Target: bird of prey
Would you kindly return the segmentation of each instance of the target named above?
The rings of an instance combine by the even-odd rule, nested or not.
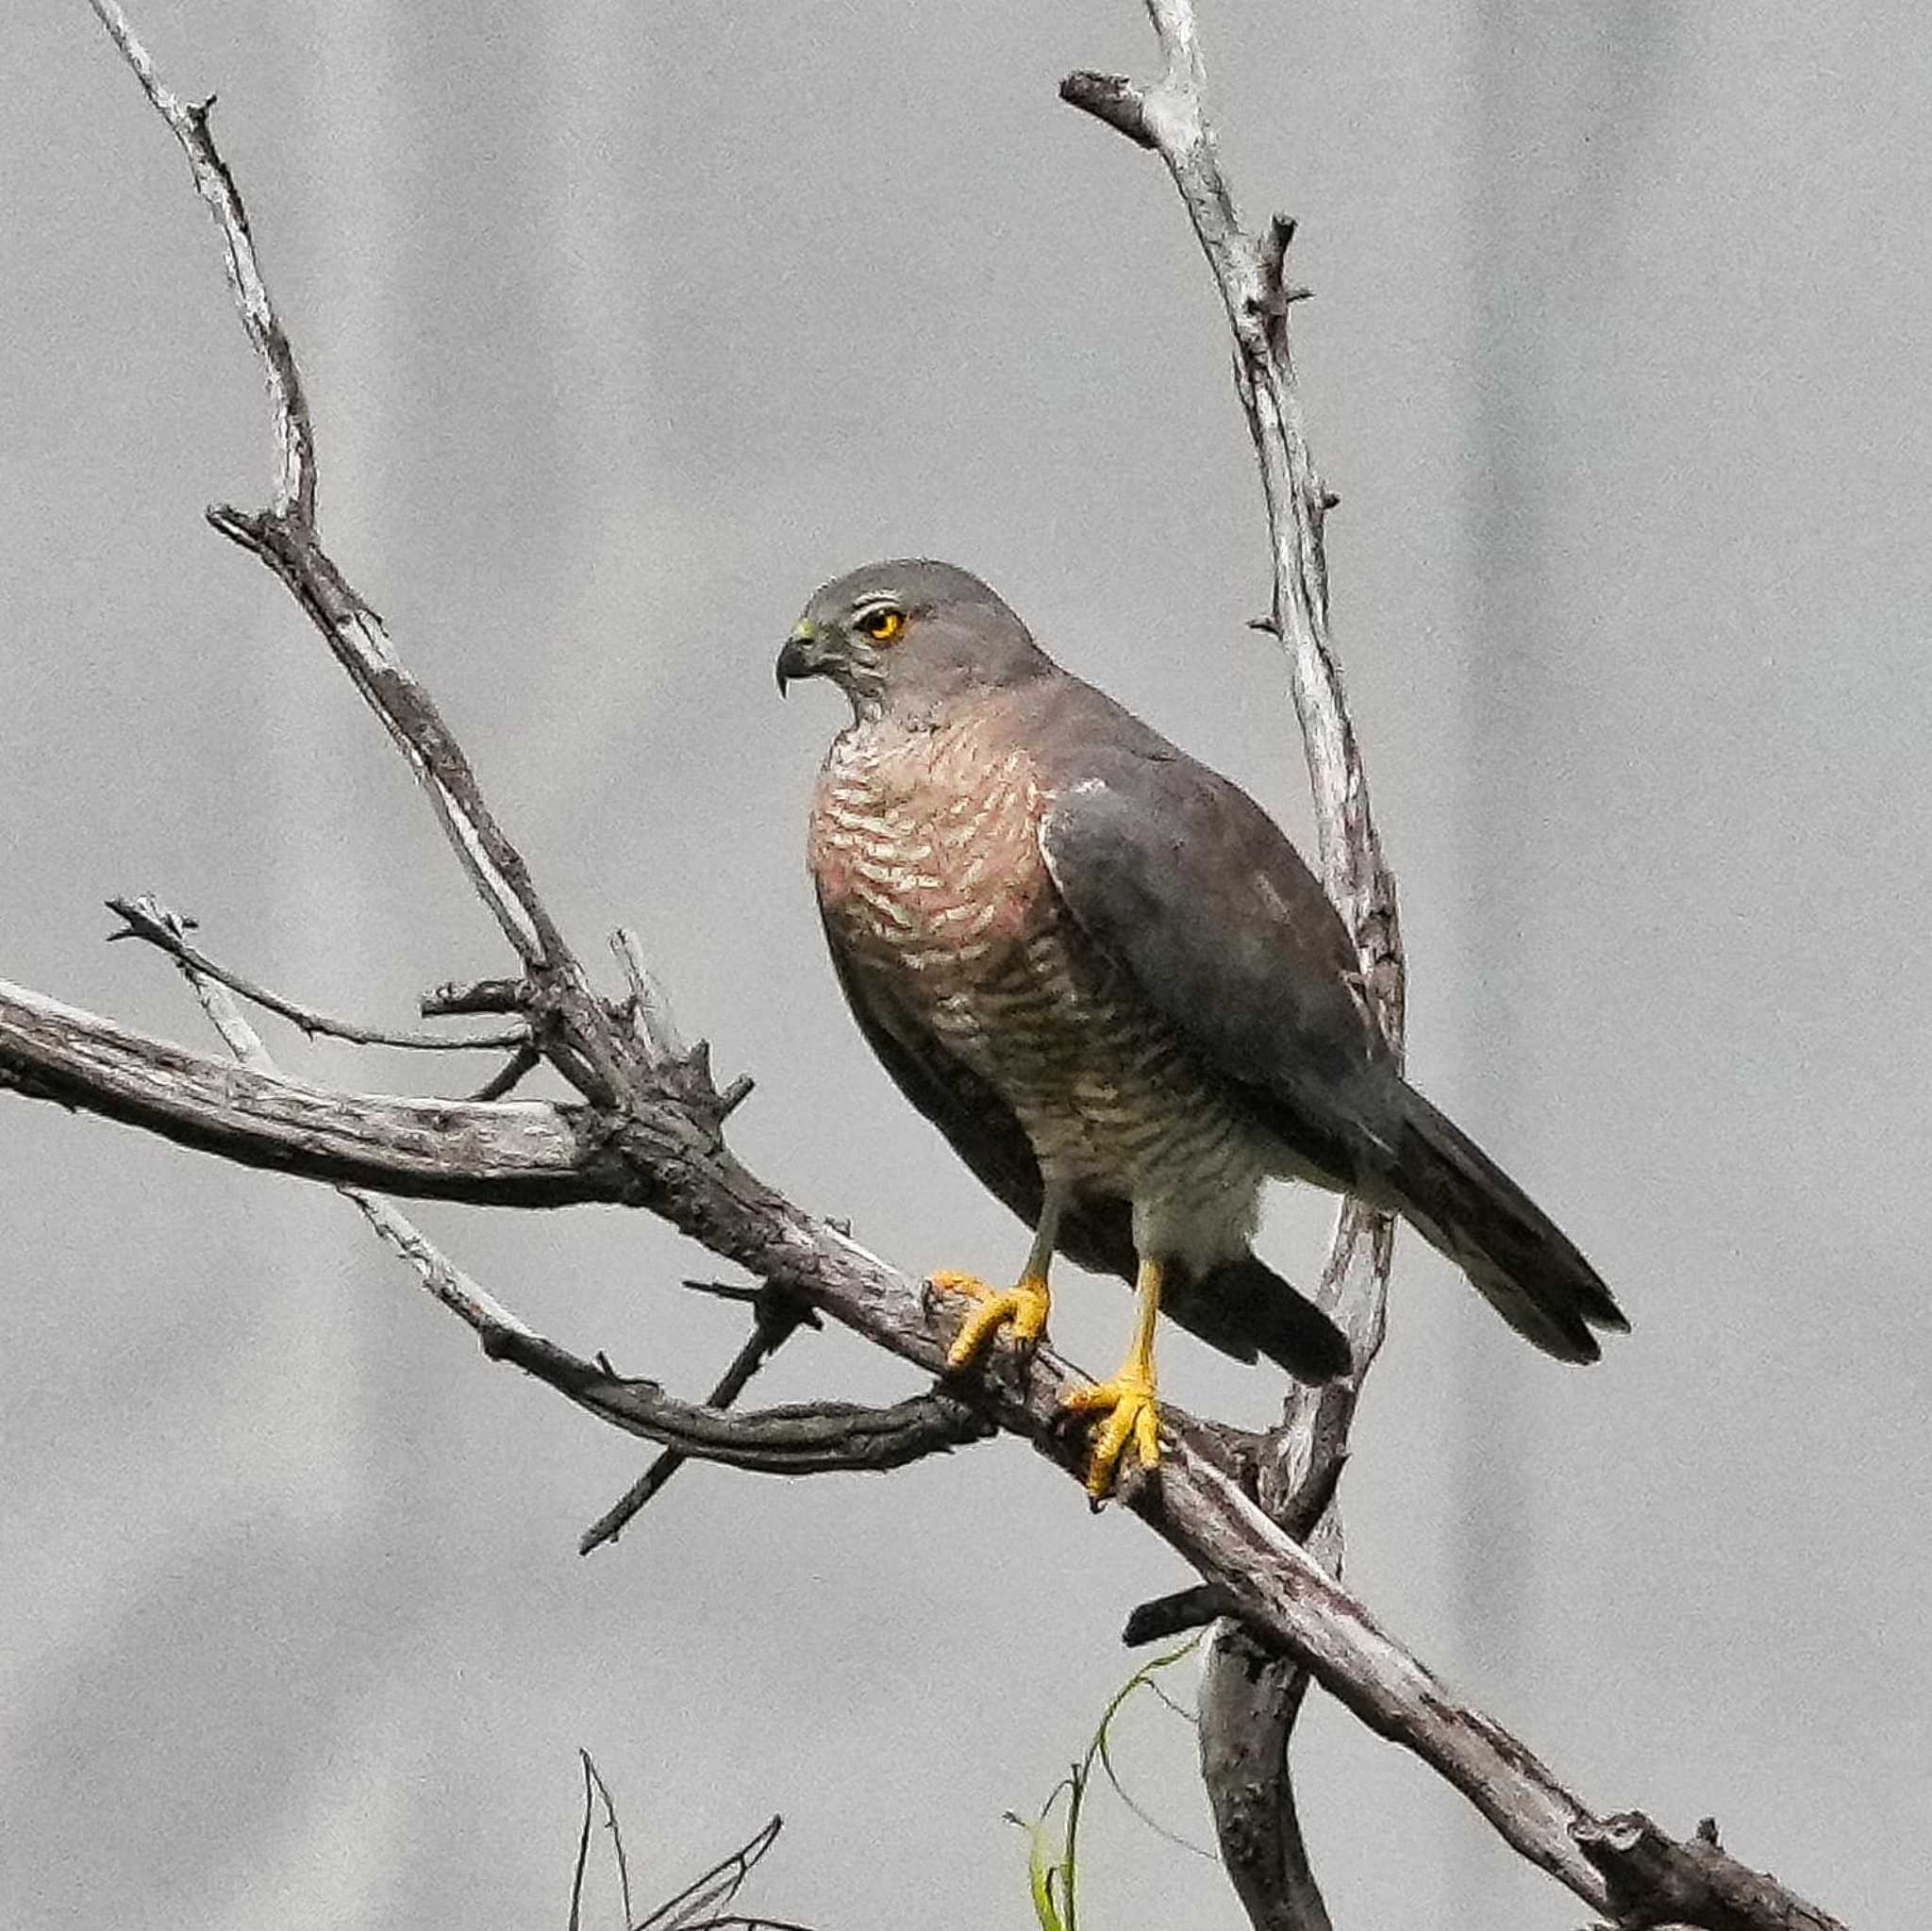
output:
[[[1034,1229],[1030,1252],[1010,1288],[947,1272],[931,1279],[971,1298],[948,1361],[970,1365],[1000,1331],[1029,1344],[1043,1331],[1055,1252],[1137,1286],[1138,1323],[1121,1372],[1069,1397],[1074,1410],[1099,1418],[1088,1487],[1105,1495],[1129,1446],[1148,1470],[1159,1460],[1154,1332],[1160,1310],[1239,1359],[1264,1354],[1307,1381],[1334,1378],[1352,1365],[1341,1330],[1251,1252],[1263,1183],[1274,1176],[1307,1180],[1399,1212],[1457,1266],[1511,1326],[1548,1355],[1581,1363],[1600,1355],[1593,1330],[1628,1326],[1609,1290],[1573,1243],[1472,1140],[1402,1079],[1367,1004],[1344,924],[1288,839],[1248,796],[1048,658],[995,591],[966,571],[934,560],[869,565],[817,591],[776,660],[777,681],[826,676],[849,698],[853,718],[827,753],[809,814],[808,860],[835,970],[860,1029],[892,1078],[989,1189]]]

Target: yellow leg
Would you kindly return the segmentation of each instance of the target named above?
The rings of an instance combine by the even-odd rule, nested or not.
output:
[[[1155,1337],[1162,1275],[1160,1261],[1143,1257],[1139,1265],[1137,1323],[1131,1349],[1120,1372],[1111,1380],[1072,1392],[1066,1404],[1074,1413],[1106,1415],[1092,1452],[1088,1479],[1089,1493],[1097,1500],[1111,1490],[1120,1462],[1130,1442],[1135,1446],[1142,1469],[1152,1470],[1159,1464],[1158,1411],[1156,1400]]]
[[[976,1303],[961,1323],[948,1353],[947,1365],[951,1370],[972,1365],[1003,1326],[1014,1341],[1029,1345],[1042,1334],[1050,1309],[1049,1272],[1058,1224],[1065,1203],[1065,1190],[1058,1184],[1046,1187],[1031,1249],[1019,1282],[1009,1290],[998,1290],[970,1273],[941,1270],[928,1276],[932,1285],[944,1290],[964,1293]]]

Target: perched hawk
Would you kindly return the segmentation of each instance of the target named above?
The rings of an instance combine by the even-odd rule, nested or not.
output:
[[[1158,1461],[1154,1340],[1159,1310],[1243,1361],[1262,1352],[1300,1377],[1319,1382],[1351,1366],[1341,1331],[1251,1252],[1263,1181],[1297,1177],[1400,1211],[1532,1343],[1565,1361],[1596,1359],[1595,1328],[1627,1327],[1607,1289],[1574,1245],[1474,1143],[1399,1076],[1361,993],[1343,923],[1291,844],[1250,798],[1050,659],[988,585],[948,564],[915,559],[868,566],[819,590],[777,658],[777,682],[823,674],[844,691],[854,714],[826,757],[811,809],[808,857],[835,969],[860,1028],[894,1080],[988,1187],[1035,1230],[1018,1282],[998,1290],[964,1273],[932,1276],[974,1300],[950,1353],[954,1367],[971,1363],[1002,1327],[1024,1343],[1042,1332],[1054,1253],[1136,1284],[1139,1314],[1131,1350],[1115,1378],[1072,1396],[1074,1408],[1101,1417],[1089,1488],[1105,1494],[1129,1444],[1146,1468]]]

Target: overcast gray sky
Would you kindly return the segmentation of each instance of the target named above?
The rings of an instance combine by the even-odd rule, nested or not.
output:
[[[1866,1930],[1932,1916],[1932,1663],[1928,807],[1932,27],[1918,8],[1208,6],[1212,103],[1248,216],[1300,215],[1298,342],[1316,451],[1344,502],[1329,525],[1337,623],[1410,943],[1412,1073],[1564,1222],[1619,1291],[1636,1330],[1588,1374],[1532,1357],[1419,1242],[1407,1240],[1347,1484],[1351,1580],[1394,1629],[1601,1806],[1721,1820],[1729,1843]],[[634,922],[689,1027],[759,1082],[732,1136],[752,1165],[907,1266],[1012,1267],[1021,1239],[872,1064],[838,1002],[801,869],[802,809],[838,701],[771,690],[774,649],[818,581],[875,556],[943,555],[992,579],[1058,655],[1305,824],[1281,667],[1242,622],[1266,601],[1259,508],[1212,290],[1158,166],[1054,99],[1070,66],[1147,70],[1150,41],[1130,2],[531,7],[154,0],[136,16],[180,90],[208,93],[314,392],[331,545],[436,692],[577,943]],[[580,1561],[575,1537],[633,1477],[640,1451],[478,1354],[328,1195],[11,1098],[0,1101],[0,1914],[8,1925],[487,1927],[562,1923],[584,1745],[617,1792],[641,1895],[665,1892],[780,1809],[789,1822],[758,1899],[824,1928],[1028,1923],[1019,1833],[1131,1664],[1115,1641],[1126,1607],[1184,1579],[1159,1545],[1006,1442],[892,1476],[791,1486],[689,1470],[618,1546]],[[107,893],[154,888],[200,917],[208,949],[316,1004],[398,1021],[423,986],[507,963],[399,764],[278,587],[201,524],[204,503],[266,494],[267,420],[210,236],[174,147],[78,0],[10,9],[0,140],[0,974],[196,1044],[199,1015],[155,957],[104,944]],[[1579,1915],[1416,1766],[1318,1702],[1302,1745],[1309,1834],[1341,1924],[1536,1931]],[[639,1215],[423,1213],[461,1262],[559,1340],[695,1391],[738,1344],[732,1317],[675,1290],[701,1256]],[[1218,1871],[1099,1805],[1084,1923],[1234,1927]],[[1143,1803],[1205,1839],[1187,1730],[1150,1708],[1118,1753]],[[798,1341],[768,1377],[772,1399],[905,1392],[896,1365],[831,1334]],[[1259,1424],[1276,1384],[1169,1337],[1164,1384],[1184,1406]],[[1090,1367],[1116,1357],[1128,1301],[1073,1279],[1055,1333]],[[280,1040],[291,1070],[391,1090],[449,1072]],[[1314,1272],[1324,1215],[1284,1199],[1264,1246],[1290,1274]]]

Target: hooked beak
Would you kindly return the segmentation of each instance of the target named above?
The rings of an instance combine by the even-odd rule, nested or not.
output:
[[[824,674],[828,668],[830,658],[820,638],[817,625],[809,620],[802,620],[794,629],[778,656],[775,666],[776,684],[782,698],[791,680]]]

